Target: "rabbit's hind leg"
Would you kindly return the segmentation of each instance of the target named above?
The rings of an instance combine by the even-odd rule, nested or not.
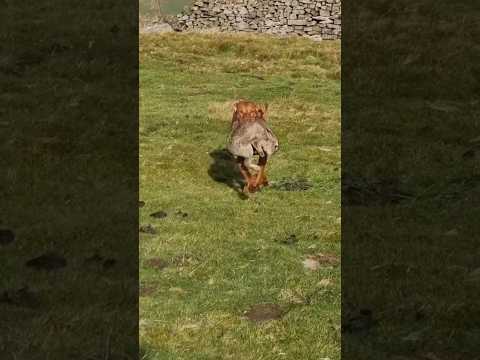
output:
[[[244,163],[247,169],[254,173],[258,173],[260,170],[260,166],[254,163],[253,164],[252,158],[248,158],[244,160]]]

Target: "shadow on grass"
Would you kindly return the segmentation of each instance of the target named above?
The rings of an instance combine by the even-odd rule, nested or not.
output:
[[[216,182],[220,182],[225,184],[236,191],[239,197],[244,200],[248,198],[242,191],[243,183],[243,179],[235,163],[234,158],[226,149],[217,149],[210,152],[209,154],[214,161],[211,165],[208,171],[209,176]]]

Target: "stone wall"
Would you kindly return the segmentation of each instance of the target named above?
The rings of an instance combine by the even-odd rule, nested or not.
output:
[[[199,0],[187,11],[177,16],[176,30],[216,29],[220,31],[247,32],[258,32],[282,35],[291,35],[310,36],[317,39],[341,39],[341,0]]]

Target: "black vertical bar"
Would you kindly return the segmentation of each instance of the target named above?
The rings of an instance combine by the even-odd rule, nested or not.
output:
[[[480,51],[478,46],[480,6],[472,2],[441,2],[426,0],[417,2],[376,0],[365,2],[347,2],[343,4],[342,75],[342,359],[475,359],[480,352],[479,306],[477,300],[480,288],[480,270],[478,236],[479,224],[480,175],[479,171],[480,139],[479,107]]]
[[[136,359],[138,355],[138,3],[129,1],[54,1],[1,1],[0,82],[0,146],[1,150],[0,225],[0,351],[2,359]]]

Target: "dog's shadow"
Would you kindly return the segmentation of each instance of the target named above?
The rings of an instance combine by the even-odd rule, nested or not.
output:
[[[217,182],[223,183],[235,190],[238,195],[241,199],[247,199],[248,197],[242,191],[243,184],[244,180],[237,166],[236,165],[234,157],[225,149],[217,149],[210,152],[209,154],[214,161],[210,166],[208,173],[213,180]]]

